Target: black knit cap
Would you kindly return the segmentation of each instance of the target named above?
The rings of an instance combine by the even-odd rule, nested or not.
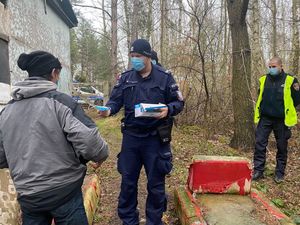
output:
[[[61,69],[62,67],[60,61],[50,53],[45,51],[35,51],[28,54],[24,53],[22,53],[19,57],[17,63],[20,69],[21,69],[28,72],[29,76],[30,77],[39,76],[43,77],[45,75],[49,75],[55,67],[55,69]]]
[[[143,39],[138,39],[134,41],[131,46],[130,53],[138,53],[143,55],[147,57],[151,57],[151,46],[149,42],[147,40]]]
[[[151,52],[151,59],[155,60],[158,64],[158,59],[157,52],[153,50]]]

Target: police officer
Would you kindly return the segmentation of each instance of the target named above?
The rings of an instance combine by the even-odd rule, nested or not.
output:
[[[146,202],[146,225],[162,225],[162,217],[163,213],[166,209],[165,182],[165,176],[172,170],[172,155],[170,147],[169,138],[161,137],[165,135],[170,136],[172,124],[170,118],[176,115],[182,111],[184,104],[183,100],[173,77],[170,73],[165,72],[164,69],[151,63],[151,47],[148,41],[143,39],[137,39],[132,43],[130,54],[130,61],[133,69],[124,72],[112,91],[110,99],[106,105],[110,110],[103,112],[98,112],[103,116],[115,115],[123,105],[125,109],[125,117],[122,121],[122,128],[123,138],[121,151],[118,156],[118,170],[122,176],[122,180],[118,206],[118,214],[124,225],[139,225],[139,213],[137,209],[137,184],[142,166],[144,166],[148,181],[147,186],[148,194]],[[134,111],[135,105],[141,103],[162,103],[168,106],[162,109],[156,118],[144,117],[135,117]]]
[[[288,140],[291,136],[291,132],[290,127],[296,125],[297,121],[297,115],[295,107],[300,103],[300,97],[299,84],[296,78],[284,72],[282,65],[282,60],[278,57],[274,57],[269,62],[269,73],[263,76],[259,79],[260,83],[260,89],[255,109],[254,122],[258,123],[256,131],[256,140],[254,156],[254,173],[252,179],[257,180],[263,178],[263,174],[266,160],[266,148],[271,131],[274,132],[277,145],[276,166],[274,180],[277,183],[281,183],[284,178],[287,161],[287,150]]]

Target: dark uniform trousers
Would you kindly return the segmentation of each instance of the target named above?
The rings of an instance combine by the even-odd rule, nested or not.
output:
[[[144,166],[146,173],[148,182],[147,185],[148,194],[146,202],[146,225],[161,225],[163,224],[161,220],[163,212],[166,211],[166,206],[167,204],[165,192],[165,175],[171,171],[172,167],[172,155],[169,142],[168,144],[162,144],[158,136],[157,135],[144,137],[137,137],[124,133],[123,134],[123,138],[122,149],[118,156],[118,171],[122,176],[121,191],[119,196],[118,213],[120,218],[123,222],[123,225],[139,225],[139,213],[137,209],[137,192],[138,194],[137,186],[141,168]]]
[[[291,136],[291,131],[284,123],[284,119],[275,119],[266,117],[262,117],[259,121],[256,131],[256,140],[254,156],[254,170],[256,171],[263,172],[264,170],[266,159],[266,148],[268,144],[268,139],[271,132],[273,131],[274,133],[277,145],[276,164],[275,174],[279,177],[283,177],[284,175],[287,162],[287,150],[288,140]]]

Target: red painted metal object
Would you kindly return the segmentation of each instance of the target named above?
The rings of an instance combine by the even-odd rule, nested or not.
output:
[[[189,175],[188,179],[187,184],[190,190],[195,193],[233,193],[237,194],[244,195],[249,193],[251,188],[251,176],[252,172],[251,165],[250,161],[246,158],[241,157],[213,156],[194,156],[193,162],[190,166],[189,171]]]

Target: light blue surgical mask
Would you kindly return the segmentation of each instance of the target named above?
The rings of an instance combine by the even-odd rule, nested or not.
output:
[[[276,76],[280,74],[280,72],[278,68],[274,67],[270,68],[269,69],[269,74],[272,76]]]
[[[151,60],[152,64],[155,65],[157,64],[156,60],[152,59],[154,60]]]
[[[145,68],[145,64],[143,59],[141,58],[136,57],[132,57],[131,60],[131,64],[133,69],[137,71],[140,71],[144,69]]]

